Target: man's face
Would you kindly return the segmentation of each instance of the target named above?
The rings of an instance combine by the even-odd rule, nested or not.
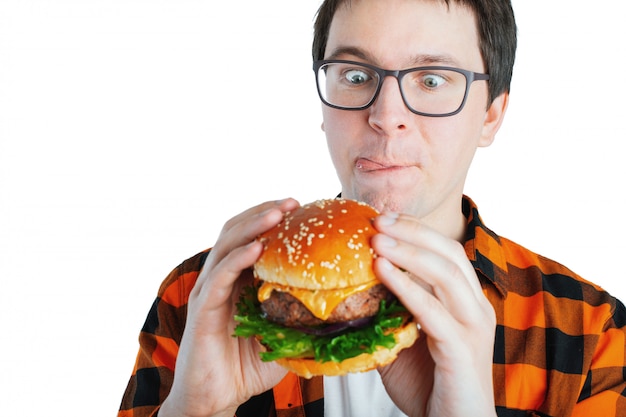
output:
[[[342,185],[342,196],[368,202],[380,210],[386,209],[413,214],[423,219],[433,218],[432,223],[441,223],[452,214],[458,216],[464,181],[476,147],[489,145],[493,137],[484,127],[487,116],[488,87],[486,81],[477,81],[472,84],[465,107],[458,115],[447,117],[427,117],[414,114],[403,103],[396,79],[387,76],[376,101],[370,108],[358,111],[337,110],[323,105],[324,128],[331,156]],[[479,48],[479,43],[474,16],[469,10],[452,3],[449,9],[438,1],[410,0],[377,1],[373,0],[356,0],[338,9],[332,22],[324,59],[341,59],[365,62],[386,69],[396,70],[426,65],[443,65],[479,72],[485,71]]]

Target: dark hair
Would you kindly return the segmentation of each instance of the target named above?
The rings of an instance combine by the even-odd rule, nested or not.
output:
[[[517,30],[513,11],[510,0],[441,0],[449,6],[450,2],[456,2],[460,5],[467,7],[474,13],[476,19],[481,53],[487,72],[490,76],[489,85],[489,104],[502,93],[510,91],[510,87],[517,43]],[[314,26],[314,36],[312,48],[313,60],[320,60],[324,58],[331,23],[337,9],[351,0],[325,0],[318,11]]]

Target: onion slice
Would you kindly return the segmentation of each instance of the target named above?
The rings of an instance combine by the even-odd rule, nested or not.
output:
[[[319,336],[326,336],[335,334],[344,331],[348,329],[365,327],[373,322],[374,316],[370,316],[356,319],[344,322],[335,323],[321,327],[307,327],[303,326],[296,328],[298,330],[304,333]]]

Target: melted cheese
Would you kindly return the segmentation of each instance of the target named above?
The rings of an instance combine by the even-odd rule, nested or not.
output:
[[[264,282],[258,291],[258,298],[261,303],[270,297],[272,290],[289,293],[304,305],[318,318],[325,320],[331,315],[333,310],[345,299],[354,294],[368,289],[379,283],[375,280],[367,283],[342,289],[326,290],[316,290],[300,289],[273,283]]]

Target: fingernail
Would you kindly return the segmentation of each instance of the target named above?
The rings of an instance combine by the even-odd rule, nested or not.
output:
[[[390,261],[389,261],[385,258],[379,258],[378,262],[382,268],[382,269],[390,271],[394,268]]]
[[[279,206],[283,206],[287,208],[292,207],[294,207],[298,205],[297,201],[292,198],[286,198],[279,200],[275,200],[275,205],[281,207]]]
[[[393,224],[397,221],[398,217],[398,213],[391,212],[387,212],[385,213],[379,217],[379,223],[384,226],[388,226]]]
[[[379,234],[377,240],[378,238],[378,243],[380,246],[389,247],[393,247],[397,246],[397,241],[394,239],[386,235],[382,234]]]

